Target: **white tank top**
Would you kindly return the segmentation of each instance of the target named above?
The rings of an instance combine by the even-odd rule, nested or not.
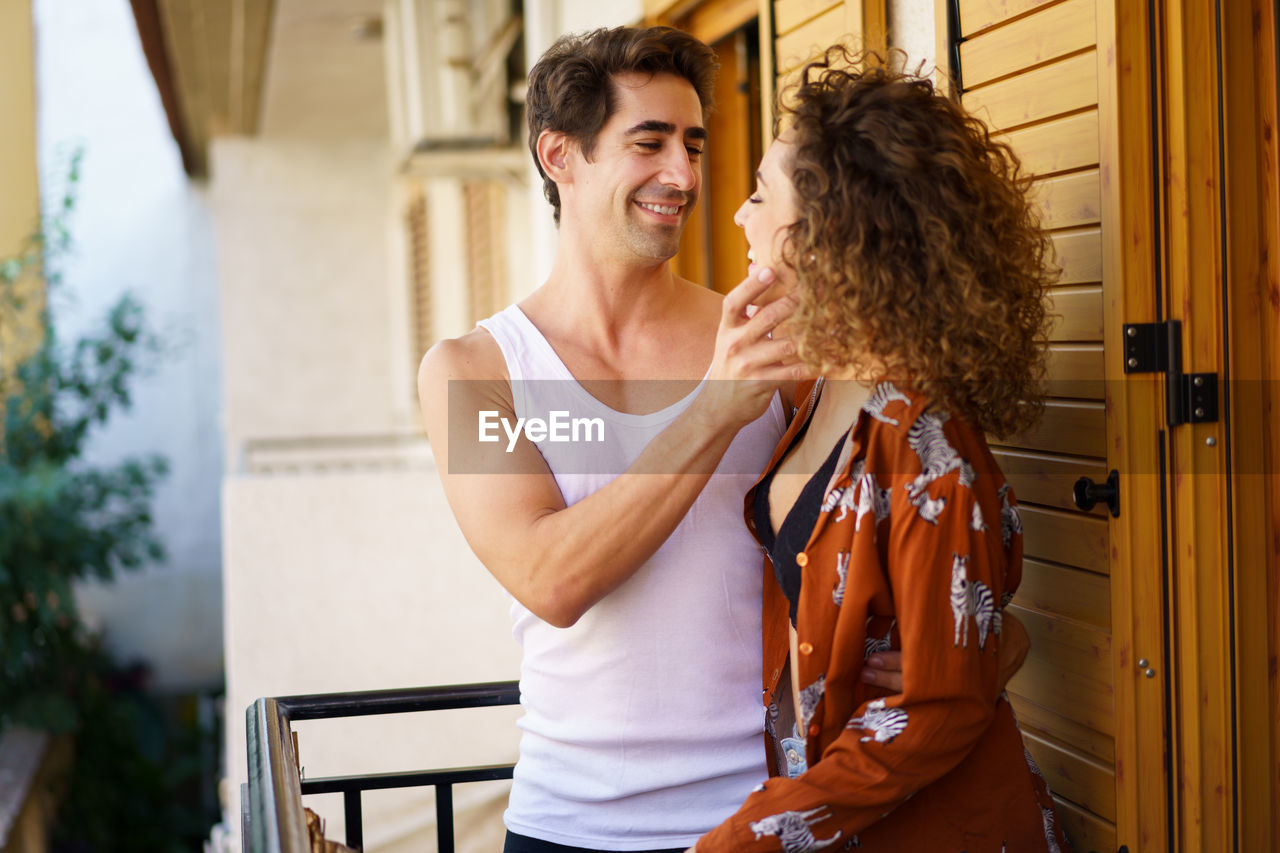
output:
[[[591,608],[572,628],[556,629],[513,600],[513,635],[522,646],[520,752],[505,821],[515,833],[571,846],[623,851],[685,847],[735,812],[752,789],[766,778],[761,693],[762,556],[743,521],[743,496],[767,462],[785,429],[785,416],[776,394],[767,412],[738,434],[702,493],[667,541],[631,578]],[[554,410],[602,420],[609,441],[596,444],[538,442],[568,506],[601,488],[632,463],[647,443],[689,406],[698,390],[665,409],[641,416],[617,411],[596,400],[576,381],[543,336],[515,305],[478,324],[496,339],[510,372],[516,416],[547,418]]]

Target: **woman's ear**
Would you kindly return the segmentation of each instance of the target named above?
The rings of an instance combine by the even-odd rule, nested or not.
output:
[[[572,141],[564,132],[545,130],[540,133],[536,147],[538,158],[543,170],[550,179],[558,184],[571,183],[568,164]]]

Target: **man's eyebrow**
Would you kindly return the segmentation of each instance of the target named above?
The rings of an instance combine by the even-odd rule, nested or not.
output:
[[[653,119],[640,122],[627,130],[624,134],[631,135],[642,133],[659,133],[667,135],[672,135],[676,133],[677,129],[675,125],[669,122]],[[687,129],[685,133],[687,137],[704,141],[708,136],[707,130],[699,125]]]
[[[675,125],[671,123],[658,120],[645,120],[633,126],[626,131],[627,135],[642,133],[660,133],[669,135],[675,133],[676,129]]]
[[[768,186],[761,171],[756,171],[755,176],[758,184]]]

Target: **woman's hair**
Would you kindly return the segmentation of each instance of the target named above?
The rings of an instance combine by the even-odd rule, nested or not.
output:
[[[561,36],[541,57],[528,74],[526,98],[526,118],[529,132],[528,145],[544,184],[544,194],[553,207],[557,224],[560,217],[560,200],[557,186],[546,174],[538,158],[537,143],[542,130],[563,131],[578,143],[585,157],[590,161],[599,132],[618,107],[612,77],[627,72],[675,74],[691,82],[705,114],[712,106],[718,61],[712,48],[684,32],[664,25],[646,28],[620,27]]]
[[[1032,425],[1039,418],[1048,322],[1042,291],[1057,272],[1046,266],[1051,248],[1025,193],[1030,182],[1008,144],[992,140],[985,126],[923,78],[895,71],[879,54],[855,54],[838,44],[803,69],[799,83],[784,95],[785,139],[794,146],[791,167],[799,216],[787,235],[786,255],[798,273],[798,348],[801,359],[814,370],[856,367],[919,390],[937,407],[952,410],[983,430],[1003,437]]]

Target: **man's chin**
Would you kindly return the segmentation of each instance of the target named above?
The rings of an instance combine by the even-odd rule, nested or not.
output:
[[[633,241],[633,249],[638,256],[661,262],[668,261],[678,253],[681,235],[683,228],[681,227],[669,238],[656,239],[653,235],[646,235],[647,239]]]

